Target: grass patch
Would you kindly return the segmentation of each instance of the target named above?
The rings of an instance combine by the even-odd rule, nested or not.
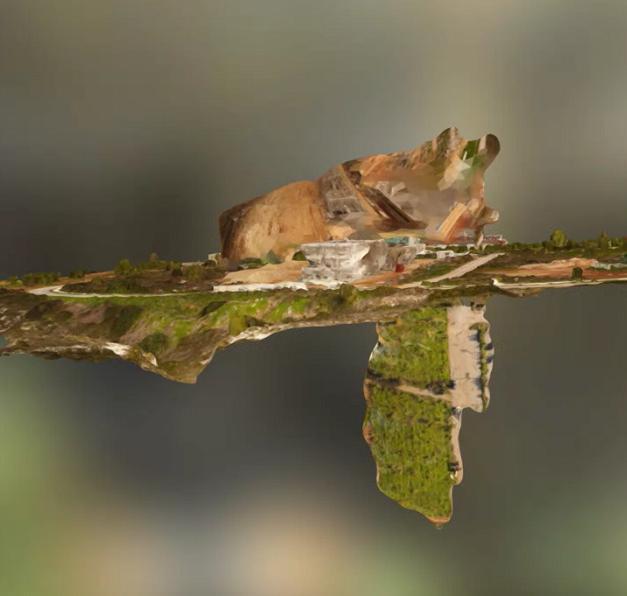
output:
[[[448,273],[461,265],[470,259],[469,257],[465,256],[460,258],[454,258],[454,260],[448,260],[434,263],[427,267],[421,267],[403,278],[403,283],[409,283],[419,281],[426,281],[432,278]]]
[[[392,322],[380,324],[378,328],[379,343],[369,362],[369,370],[376,375],[389,379],[401,379],[421,387],[428,387],[434,390],[444,389],[450,381],[450,369],[448,355],[448,337],[447,333],[448,321],[446,308],[425,307],[404,314]]]
[[[168,336],[160,332],[156,332],[147,336],[139,343],[139,347],[144,351],[157,355],[168,347],[169,343],[169,339]]]
[[[113,305],[108,308],[105,315],[105,320],[110,322],[112,335],[114,339],[118,339],[128,332],[139,318],[143,311],[142,307],[135,305]]]
[[[370,447],[378,469],[378,486],[382,492],[406,508],[417,511],[430,518],[444,520],[450,518],[452,512],[451,489],[455,482],[452,471],[456,464],[452,443],[451,408],[445,402],[432,400],[374,385],[369,389],[368,404],[364,425],[364,434],[370,439]]]

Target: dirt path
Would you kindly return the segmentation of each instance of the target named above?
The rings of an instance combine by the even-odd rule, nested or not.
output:
[[[101,298],[120,297],[124,298],[141,297],[160,297],[177,296],[200,292],[197,291],[189,292],[151,293],[107,293],[103,294],[95,293],[67,292],[62,291],[63,285],[54,285],[27,290],[24,291],[33,294],[54,297],[79,298]]]
[[[504,253],[494,253],[476,258],[442,275],[424,280],[419,281],[406,284],[397,285],[398,288],[405,289],[417,287],[421,287],[424,282],[437,283],[450,279],[462,277],[468,273],[469,273],[502,255]]]
[[[557,280],[542,282],[503,282],[495,278],[491,281],[495,287],[506,289],[515,289],[519,290],[541,288],[563,288],[602,285],[600,284],[615,282],[627,282],[627,277],[609,277],[603,278],[576,280]]]

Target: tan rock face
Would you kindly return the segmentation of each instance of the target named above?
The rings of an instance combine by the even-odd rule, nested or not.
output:
[[[454,127],[413,150],[371,156],[346,162],[330,169],[317,180],[293,183],[230,209],[220,216],[220,228],[223,256],[232,261],[248,258],[264,258],[270,252],[287,259],[303,243],[345,239],[368,239],[399,235],[416,235],[428,241],[449,242],[464,238],[472,240],[482,233],[484,225],[498,221],[498,212],[486,206],[484,194],[484,172],[500,151],[498,138],[490,134],[475,140],[465,140]]]

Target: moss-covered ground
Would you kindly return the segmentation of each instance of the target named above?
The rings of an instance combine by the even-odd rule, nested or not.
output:
[[[447,313],[446,308],[436,307],[427,307],[405,313],[394,321],[378,324],[379,344],[370,359],[369,370],[373,373],[389,379],[403,380],[415,386],[426,388],[442,388],[450,381],[450,371],[448,355]]]
[[[401,291],[386,287],[364,292],[346,284],[334,290],[294,291],[285,289],[253,292],[193,292],[176,295],[120,296],[61,295],[52,297],[0,289],[0,333],[4,334],[10,350],[28,351],[32,353],[65,355],[79,357],[74,348],[82,345],[81,357],[99,359],[109,354],[111,342],[124,345],[125,358],[153,371],[176,380],[192,382],[212,357],[216,350],[242,338],[260,336],[290,327],[355,322],[361,320],[376,320],[378,314],[382,319],[399,307],[394,297]],[[423,290],[406,293],[403,299],[419,306],[426,297]]]
[[[425,398],[373,384],[367,390],[367,409],[364,425],[364,434],[369,441],[378,472],[378,486],[382,492],[405,507],[420,512],[431,520],[443,522],[450,518],[452,511],[451,489],[456,483],[453,471],[456,465],[452,439],[452,413],[450,405],[443,401]]]

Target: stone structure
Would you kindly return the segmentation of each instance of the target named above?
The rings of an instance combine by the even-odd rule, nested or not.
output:
[[[348,282],[376,274],[383,271],[393,271],[400,265],[405,266],[415,258],[418,252],[424,249],[424,245],[417,243],[390,245],[383,240],[343,240],[327,242],[302,244],[301,249],[309,264],[303,271],[303,280],[308,281]]]

